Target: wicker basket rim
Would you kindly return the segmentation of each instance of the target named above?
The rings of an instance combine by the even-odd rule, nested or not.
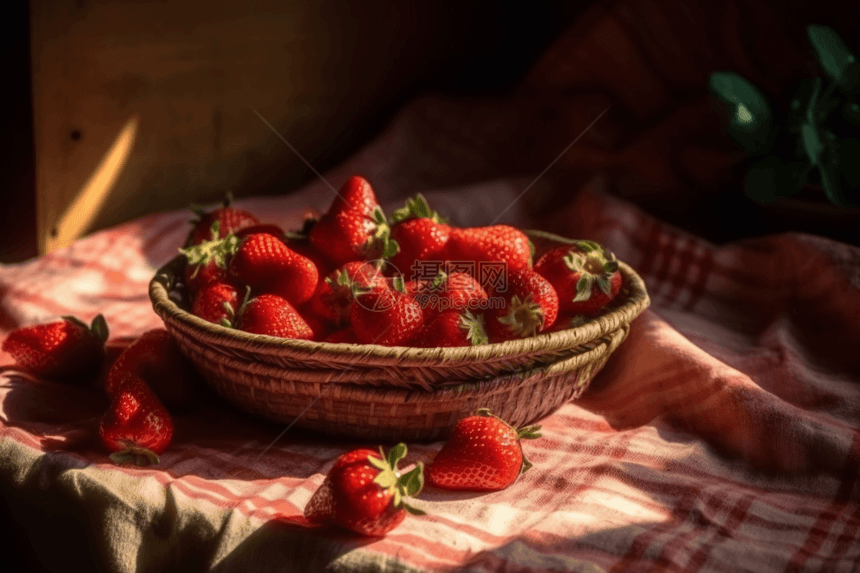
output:
[[[169,296],[169,285],[173,284],[175,272],[184,261],[184,257],[179,255],[161,267],[150,282],[149,293],[154,311],[164,320],[171,320],[197,331],[218,343],[253,351],[260,354],[300,356],[336,362],[352,362],[360,358],[363,365],[431,366],[433,364],[496,359],[501,357],[562,351],[601,337],[632,321],[651,304],[643,279],[629,265],[619,260],[619,267],[629,289],[627,300],[619,307],[582,326],[524,339],[467,347],[445,348],[421,348],[397,346],[390,347],[371,344],[361,345],[278,338],[264,335],[250,334],[211,323],[180,308]],[[543,231],[523,230],[530,237],[563,244],[572,244],[574,240]]]

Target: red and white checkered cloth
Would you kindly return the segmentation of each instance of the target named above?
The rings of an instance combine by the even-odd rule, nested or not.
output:
[[[788,570],[854,571],[860,568],[860,431],[860,371],[856,349],[860,340],[860,249],[801,235],[755,239],[718,248],[666,227],[628,205],[586,187],[571,210],[571,225],[580,235],[602,241],[644,276],[654,306],[634,322],[630,335],[582,398],[543,420],[544,438],[523,445],[535,467],[506,491],[488,494],[458,494],[427,488],[416,503],[429,515],[409,518],[384,539],[370,542],[327,530],[305,530],[288,520],[299,514],[337,456],[356,446],[291,430],[275,441],[283,428],[250,419],[214,399],[192,414],[176,417],[176,437],[158,467],[114,467],[91,433],[106,404],[95,390],[27,380],[7,371],[3,376],[0,479],[10,495],[34,499],[57,488],[111,570],[134,571],[186,563],[222,570],[261,570],[282,562],[282,570],[385,569],[397,561],[405,570],[536,571],[585,570],[781,571]],[[66,249],[27,263],[0,268],[3,329],[70,312],[87,319],[102,311],[116,336],[132,336],[159,325],[145,291],[155,268],[172,256],[186,232],[185,213],[158,215],[91,236]],[[297,222],[298,210],[282,209],[283,199],[264,199],[242,204],[275,222]],[[410,444],[409,462],[429,462],[442,443]],[[25,513],[17,516],[38,548],[44,523]],[[451,194],[466,201],[478,188]]]
[[[705,131],[707,105],[672,103],[672,95],[700,84],[711,69],[736,69],[753,78],[759,70],[738,41],[739,22],[768,20],[765,2],[728,2],[716,15],[691,14],[704,6],[669,0],[655,3],[620,2],[593,7],[540,61],[519,94],[504,102],[470,104],[434,96],[410,105],[378,140],[326,178],[337,187],[353,172],[369,177],[387,210],[418,190],[458,225],[480,225],[500,221],[602,242],[644,277],[653,302],[582,398],[543,420],[543,438],[523,444],[534,467],[507,490],[486,494],[461,494],[427,488],[416,502],[428,515],[408,518],[383,540],[367,540],[325,529],[307,529],[294,521],[339,454],[364,444],[337,441],[253,419],[212,398],[188,415],[176,417],[174,442],[155,468],[116,467],[94,436],[94,426],[108,404],[96,390],[28,380],[7,369],[0,373],[0,498],[39,561],[55,571],[86,560],[107,571],[588,571],[860,571],[860,249],[813,236],[794,234],[748,239],[719,247],[671,227],[604,191],[606,184],[676,199],[731,163],[725,155],[696,147],[693,126]],[[63,250],[23,264],[0,267],[0,338],[15,327],[70,313],[87,320],[102,312],[116,337],[132,337],[160,325],[147,296],[147,284],[157,267],[171,258],[187,232],[187,214],[166,212],[92,235]],[[238,202],[267,221],[296,228],[305,208],[325,209],[332,197],[327,185],[319,181],[291,196]],[[784,81],[797,54],[779,33],[751,24],[754,45],[766,39],[757,61],[771,62],[772,82]],[[519,197],[541,170],[610,102],[614,107],[533,189]],[[432,460],[442,443],[409,444],[408,463]],[[588,179],[603,166],[622,177]],[[592,91],[568,98],[576,85]]]

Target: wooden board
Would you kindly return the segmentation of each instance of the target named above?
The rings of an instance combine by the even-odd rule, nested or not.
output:
[[[289,192],[314,175],[254,111],[258,112],[319,170],[330,167],[358,146],[392,111],[392,106],[432,68],[458,51],[468,31],[463,13],[443,3],[355,2],[281,2],[267,1],[111,2],[104,0],[35,0],[30,4],[37,203],[37,233],[40,254],[66,245],[83,234],[151,212],[184,207],[190,202],[216,202],[229,189],[237,196]]]

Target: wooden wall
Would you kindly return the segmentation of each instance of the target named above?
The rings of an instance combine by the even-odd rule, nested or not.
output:
[[[106,0],[33,0],[30,5],[38,235],[40,253],[60,247],[87,232],[155,211],[219,200],[228,189],[237,196],[287,192],[314,175],[256,114],[255,110],[309,160],[320,171],[337,163],[382,124],[396,103],[432,72],[463,49],[477,14],[452,2],[343,1],[325,0],[309,2],[259,0],[166,2],[162,1],[114,2]]]

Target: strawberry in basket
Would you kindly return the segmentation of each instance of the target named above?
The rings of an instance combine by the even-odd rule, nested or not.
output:
[[[483,312],[488,305],[488,294],[478,281],[470,274],[463,272],[455,272],[447,273],[441,270],[432,280],[416,282],[407,286],[407,292],[412,291],[416,301],[421,305],[424,312],[425,323],[432,321],[442,312],[450,310],[471,310],[477,312]]]
[[[302,339],[310,340],[314,338],[314,332],[312,328],[292,305],[285,299],[273,294],[262,294],[244,303],[239,312],[236,328],[249,333],[266,335],[283,338]]]
[[[376,344],[386,346],[406,346],[424,325],[423,310],[413,297],[406,293],[401,279],[395,279],[394,288],[382,287],[356,289],[356,300],[350,312],[350,322],[357,339],[364,344]]]
[[[405,503],[405,498],[418,496],[423,487],[423,465],[420,461],[412,470],[402,475],[397,471],[397,464],[406,456],[407,446],[401,443],[391,449],[387,457],[381,447],[378,452],[367,449],[354,450],[340,456],[328,473],[323,483],[312,496],[303,513],[308,521],[315,524],[333,524],[367,536],[382,537],[405,520],[407,512],[417,516],[425,513]]]
[[[228,327],[232,326],[240,305],[239,291],[233,284],[226,282],[214,282],[199,289],[194,297],[193,304],[191,310],[192,314],[213,323]]]
[[[490,308],[485,314],[487,332],[492,342],[501,342],[534,336],[550,328],[557,318],[559,302],[557,294],[549,282],[529,267],[509,274],[503,291],[493,291],[491,296],[503,298],[504,306]]]
[[[391,238],[389,224],[369,183],[363,177],[353,176],[346,182],[326,213],[310,229],[309,238],[312,245],[335,265],[339,267],[351,261],[370,260],[393,256],[398,250],[397,244]]]
[[[399,251],[390,260],[391,264],[408,280],[414,279],[416,273],[414,267],[417,261],[439,260],[451,233],[451,229],[440,215],[431,209],[422,194],[416,194],[413,198],[409,199],[404,207],[393,212],[391,218],[391,236],[398,243]]]
[[[311,260],[295,252],[275,236],[265,233],[257,233],[249,236],[244,240],[230,260],[228,268],[228,276],[234,281],[251,287],[257,291],[277,295],[286,300],[292,305],[299,305],[309,300],[317,288],[318,278],[317,268]]]
[[[188,292],[192,297],[201,288],[209,284],[226,282],[228,280],[227,271],[228,262],[235,253],[239,245],[239,238],[230,232],[222,238],[220,234],[220,222],[216,221],[212,224],[210,239],[180,250],[187,260],[184,275],[184,283]]]
[[[483,407],[474,415],[460,420],[454,428],[449,438],[427,469],[427,482],[438,488],[465,491],[495,491],[507,488],[523,473],[533,465],[524,458],[520,439],[535,439],[541,437],[540,426],[530,426],[520,429],[515,429],[501,419],[493,415]]]
[[[443,259],[450,262],[463,262],[470,263],[476,277],[481,281],[483,286],[487,289],[486,277],[482,277],[480,267],[482,263],[504,263],[506,272],[512,273],[531,266],[532,248],[528,238],[522,231],[508,225],[494,225],[485,227],[469,228],[451,228],[450,236],[442,252]]]
[[[598,311],[617,296],[622,286],[622,277],[616,257],[596,242],[590,241],[578,241],[570,246],[558,246],[545,253],[534,266],[534,270],[548,280],[554,286],[559,298],[559,307],[562,312],[573,314],[586,314]]]
[[[329,322],[342,326],[348,319],[355,298],[354,289],[359,288],[383,288],[387,286],[387,281],[378,267],[371,263],[360,261],[352,261],[335,270],[326,277],[307,305],[310,312]]]
[[[19,328],[11,332],[2,345],[2,350],[9,353],[14,359],[19,368],[32,374],[48,379],[71,382],[81,382],[94,378],[99,372],[104,356],[104,348],[108,335],[108,326],[102,315],[97,315],[89,326],[79,319],[69,316],[64,317],[59,321]]]
[[[409,345],[416,347],[431,348],[470,346],[487,343],[488,339],[481,314],[475,315],[467,309],[449,310],[438,314],[435,318],[422,328]]]
[[[193,227],[185,246],[194,246],[212,239],[211,231],[213,224],[218,223],[218,238],[224,238],[231,232],[235,233],[245,228],[261,224],[259,220],[253,215],[247,211],[229,206],[232,202],[232,198],[229,193],[222,207],[207,213],[201,207],[193,206],[192,210],[197,214],[198,219],[190,221]]]

